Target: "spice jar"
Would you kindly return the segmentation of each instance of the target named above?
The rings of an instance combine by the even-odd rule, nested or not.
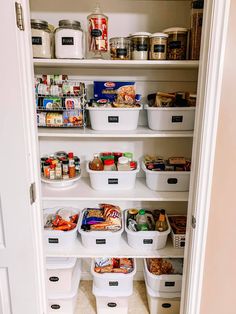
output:
[[[138,32],[140,33],[135,33],[130,36],[131,44],[131,58],[134,60],[146,60],[148,59],[149,45],[149,36],[152,34],[144,32]]]
[[[115,38],[111,38],[109,42],[110,42],[110,49],[111,59],[116,60],[129,60],[130,58],[130,40],[129,38],[121,37],[117,37]]]
[[[166,58],[167,46],[167,42],[168,34],[162,33],[155,33],[150,36],[150,54],[149,56],[150,60],[165,60]]]
[[[169,35],[168,39],[167,50],[167,59],[172,60],[184,60],[186,59],[187,45],[187,38],[188,30],[189,29],[176,27],[177,28],[170,28],[163,31],[165,33]]]
[[[84,49],[83,44],[83,32],[79,21],[69,20],[60,20],[59,22],[59,26],[55,31],[55,54],[56,58],[62,59],[65,58],[78,59],[82,59],[83,57],[83,53]]]
[[[49,28],[48,26],[48,22],[41,20],[35,19],[31,19],[31,33],[32,39],[33,57],[36,58],[52,58],[52,33]]]

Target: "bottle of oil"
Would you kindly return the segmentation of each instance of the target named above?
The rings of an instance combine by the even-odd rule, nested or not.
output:
[[[93,160],[89,163],[89,167],[91,170],[100,171],[104,170],[104,166],[102,160],[99,158],[99,154],[94,154],[94,156]]]
[[[156,223],[156,227],[155,230],[160,232],[164,232],[164,231],[168,230],[168,225],[166,220],[165,211],[164,209],[161,209],[160,213],[159,218]]]

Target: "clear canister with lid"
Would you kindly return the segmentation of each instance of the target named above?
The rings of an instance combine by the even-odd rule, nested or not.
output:
[[[169,28],[164,30],[163,32],[169,35],[167,43],[167,59],[172,60],[186,60],[187,48],[188,28],[173,27],[175,28]]]
[[[167,56],[167,44],[168,34],[162,33],[155,33],[150,36],[150,52],[149,56],[150,60],[165,60]]]
[[[61,58],[82,59],[84,56],[84,39],[83,32],[81,28],[81,25],[79,21],[69,20],[60,20],[59,22],[59,26],[55,31],[55,54],[56,58]]]
[[[52,33],[50,29],[49,28],[48,22],[42,20],[36,19],[31,19],[31,33],[32,39],[33,57],[36,58],[52,58]]]
[[[111,59],[116,60],[128,60],[131,58],[130,47],[130,39],[125,37],[114,37],[116,38],[111,38],[109,42],[110,42],[110,53]]]
[[[148,59],[149,47],[149,36],[152,34],[145,32],[139,32],[131,35],[130,34],[131,46],[131,58],[134,60],[146,60]]]

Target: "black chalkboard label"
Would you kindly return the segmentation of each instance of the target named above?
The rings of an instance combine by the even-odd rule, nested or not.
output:
[[[113,308],[117,306],[117,304],[113,302],[110,302],[106,305],[109,307]]]
[[[127,49],[125,48],[117,48],[116,50],[116,54],[118,58],[121,57],[125,56],[126,58],[127,54]]]
[[[153,243],[153,239],[143,239],[143,244],[152,244]]]
[[[119,116],[108,116],[108,123],[119,123]]]
[[[170,308],[171,306],[171,304],[169,303],[163,303],[162,306],[164,308]]]
[[[59,281],[59,277],[58,277],[53,276],[49,278],[49,281],[54,282],[55,282]]]
[[[96,244],[106,244],[106,239],[96,239]]]
[[[118,184],[118,178],[110,178],[112,179],[108,179],[108,184]]]
[[[62,45],[74,45],[74,37],[62,37]]]
[[[175,286],[175,282],[165,282],[165,286],[168,287],[174,287]]]
[[[148,51],[148,45],[146,44],[137,44],[137,51]]]
[[[178,180],[177,178],[169,178],[167,181],[168,184],[177,184]]]
[[[52,307],[50,308],[55,309],[60,309],[60,305],[56,304],[54,304],[50,306]]]
[[[181,241],[180,243],[180,247],[185,247],[185,241]]]
[[[42,45],[42,37],[38,36],[32,36],[32,45]]]
[[[172,49],[177,49],[181,48],[181,41],[173,41],[169,43],[169,48]]]
[[[154,52],[155,53],[164,53],[165,51],[165,45],[157,44],[156,46],[155,44],[153,48]]]
[[[102,31],[99,29],[93,29],[91,32],[91,36],[94,37],[98,37],[102,36]]]
[[[59,239],[57,238],[49,238],[48,241],[50,243],[59,243]]]
[[[172,123],[182,123],[183,121],[183,116],[172,116]]]
[[[118,281],[109,281],[109,286],[118,286],[119,285]]]

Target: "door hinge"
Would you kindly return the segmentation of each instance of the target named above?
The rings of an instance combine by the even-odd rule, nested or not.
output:
[[[36,200],[36,192],[35,183],[32,183],[30,186],[30,200],[31,206]]]
[[[196,220],[195,216],[192,215],[192,219],[191,224],[193,229],[197,228],[196,227]]]
[[[22,5],[20,3],[16,2],[15,3],[16,20],[17,26],[21,31],[24,31],[24,23],[23,12]]]

